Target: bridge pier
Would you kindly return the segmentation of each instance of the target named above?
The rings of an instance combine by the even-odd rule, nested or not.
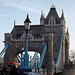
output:
[[[48,40],[48,44],[47,57],[47,64],[48,62],[47,68],[48,72],[47,70],[48,74],[46,75],[53,75],[53,34],[52,32],[50,36],[49,34]]]

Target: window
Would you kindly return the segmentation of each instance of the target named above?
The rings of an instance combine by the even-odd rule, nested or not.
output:
[[[39,43],[35,43],[35,47],[39,47]]]
[[[16,37],[17,39],[20,38],[21,34],[16,34]]]
[[[15,43],[17,44],[14,46],[19,47],[19,43]]]
[[[50,23],[51,25],[51,20]]]
[[[36,38],[40,38],[38,37],[41,35],[37,34],[35,36]]]
[[[53,23],[54,25],[54,20]]]
[[[57,54],[57,49],[55,51]]]
[[[54,28],[54,32],[56,30],[55,26]]]

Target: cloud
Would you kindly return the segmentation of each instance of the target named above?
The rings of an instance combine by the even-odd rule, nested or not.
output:
[[[18,8],[19,9],[28,11],[38,13],[40,13],[42,7],[38,4],[38,5],[34,3],[27,1],[21,0],[23,1],[18,2],[20,1],[5,1],[1,2],[4,3],[1,5],[8,7]]]

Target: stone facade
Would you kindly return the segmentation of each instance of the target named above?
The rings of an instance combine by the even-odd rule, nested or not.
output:
[[[46,18],[45,19],[44,15],[42,11],[40,19],[40,24],[38,25],[32,25],[30,26],[29,35],[29,40],[28,45],[29,43],[28,47],[29,51],[35,51],[39,53],[40,53],[41,56],[42,52],[45,42],[51,42],[47,39],[49,39],[48,35],[52,33],[53,33],[53,47],[50,48],[49,49],[50,50],[53,48],[53,56],[52,60],[55,59],[53,60],[57,61],[59,51],[61,39],[61,34],[63,31],[63,39],[62,52],[62,56],[63,54],[62,59],[62,66],[66,63],[68,63],[69,59],[69,31],[67,34],[65,31],[65,19],[63,10],[62,13],[61,17],[58,16],[56,9],[54,5],[51,6],[53,7],[51,7],[49,12]],[[7,42],[9,42],[9,46],[7,50],[6,51],[4,58],[4,64],[7,65],[8,63],[9,62],[15,61],[14,60],[17,55],[18,54],[24,51],[21,50],[22,46],[25,47],[25,38],[26,40],[25,36],[26,32],[25,34],[25,26],[23,25],[15,25],[14,23],[14,27],[11,32],[12,33],[5,33],[5,42],[4,40],[5,46]],[[44,61],[43,63],[45,64],[46,63],[47,65],[47,62]],[[44,60],[48,60],[47,59],[46,57],[45,58]],[[48,48],[47,50],[48,52]],[[48,54],[44,55],[47,56],[46,55]]]

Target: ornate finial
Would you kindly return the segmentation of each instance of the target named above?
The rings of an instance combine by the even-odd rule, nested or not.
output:
[[[62,12],[64,15],[64,10],[62,8]]]
[[[43,9],[41,12],[41,15],[43,15]]]
[[[54,5],[54,3],[51,4]]]
[[[64,19],[65,19],[64,16],[64,10],[62,8],[62,13],[61,18]]]
[[[53,2],[51,8],[55,8],[54,4]]]
[[[16,23],[14,19],[14,27]]]
[[[44,19],[44,14],[42,9],[41,14],[41,18],[39,19]]]

